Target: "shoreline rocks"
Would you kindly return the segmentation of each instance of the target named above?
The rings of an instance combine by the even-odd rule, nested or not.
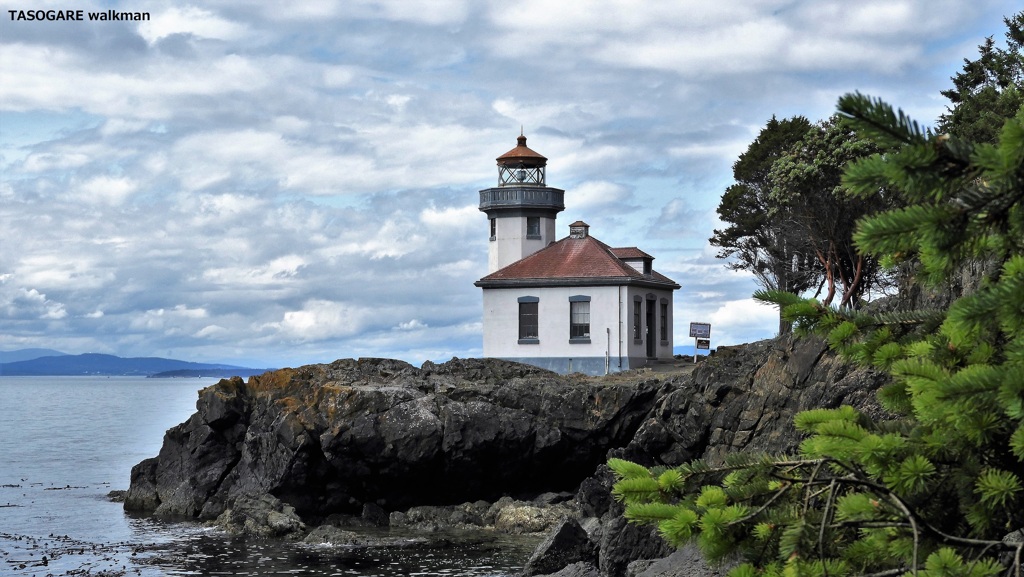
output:
[[[351,535],[365,535],[395,533],[420,535],[427,539],[432,534],[458,532],[485,532],[507,535],[543,535],[566,519],[579,519],[579,510],[572,501],[548,502],[541,498],[530,501],[522,501],[504,497],[493,503],[482,501],[443,506],[415,506],[404,511],[386,512],[374,510],[359,516],[335,514],[321,520],[317,524],[307,525],[296,513],[295,509],[271,495],[241,497],[234,499],[217,519],[206,522],[230,534],[259,538],[273,538],[310,542],[320,536],[332,537],[323,542],[351,540]]]
[[[829,353],[821,340],[782,338],[720,349],[686,375],[639,374],[601,378],[562,376],[532,367],[488,359],[455,359],[443,364],[426,363],[420,368],[389,359],[346,360],[272,372],[247,380],[229,379],[201,391],[193,417],[168,431],[159,455],[134,466],[124,509],[161,516],[220,521],[220,525],[251,535],[355,545],[373,527],[439,537],[447,531],[476,530],[515,535],[548,532],[523,574],[568,577],[671,577],[720,575],[719,568],[694,565],[699,552],[669,549],[652,527],[628,524],[610,494],[613,476],[604,464],[611,455],[650,465],[674,466],[699,457],[717,462],[733,451],[790,452],[800,440],[791,423],[796,412],[850,403],[874,418],[887,418],[874,396],[886,376],[849,366]]]
[[[530,497],[549,492],[571,491],[605,459],[608,448],[625,446],[664,391],[662,381],[605,382],[580,376],[563,376],[533,367],[498,360],[456,359],[440,365],[426,362],[421,370],[400,361],[381,359],[346,360],[283,370],[249,378],[224,380],[199,392],[196,411],[189,420],[167,431],[159,455],[135,465],[124,506],[129,511],[200,520],[216,519],[236,498],[271,495],[294,508],[301,518],[314,522],[335,513],[354,514],[370,503],[390,511],[426,504],[444,505],[476,500],[494,501],[505,495]]]

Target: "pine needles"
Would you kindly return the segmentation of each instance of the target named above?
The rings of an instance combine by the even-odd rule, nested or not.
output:
[[[1020,577],[1023,544],[1002,542],[1002,535],[1024,527],[1024,214],[1024,108],[1004,125],[999,142],[977,144],[933,134],[882,101],[854,93],[840,100],[840,112],[849,124],[890,152],[852,163],[843,183],[860,196],[898,190],[906,205],[862,220],[856,232],[857,246],[866,253],[890,261],[919,260],[924,281],[940,286],[972,259],[998,264],[975,291],[954,301],[947,309],[870,315],[847,308],[830,307],[785,291],[759,291],[754,298],[777,305],[799,334],[817,334],[852,362],[890,372],[894,381],[878,395],[884,406],[903,420],[877,424],[850,407],[805,411],[796,417],[795,426],[807,435],[796,456],[734,455],[720,467],[699,460],[673,469],[651,470],[619,459],[608,463],[620,479],[613,490],[632,522],[656,524],[662,537],[675,546],[694,539],[711,560],[735,553],[746,561],[729,574],[733,577],[777,576],[910,575],[925,577],[993,577],[1007,571]],[[1014,559],[1008,568],[1000,564],[999,555],[1010,550]]]

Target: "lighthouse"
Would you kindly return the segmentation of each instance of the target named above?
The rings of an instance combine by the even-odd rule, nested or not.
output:
[[[556,240],[556,215],[564,209],[564,190],[546,186],[547,158],[526,146],[526,137],[520,133],[516,147],[497,158],[498,185],[480,191],[480,210],[488,216],[489,236],[488,274],[474,284],[483,291],[483,355],[526,363],[563,373],[605,374],[670,361],[673,354],[673,298],[680,285],[652,268],[653,256],[634,246],[614,248],[590,235],[590,225],[581,220],[568,224],[568,236]]]
[[[547,186],[546,181],[547,158],[526,146],[527,138],[521,134],[517,140],[517,146],[497,158],[498,176],[498,186],[481,190],[479,209],[488,216],[489,238],[488,273],[492,273],[542,249],[556,240],[556,219],[558,212],[564,210],[564,190]]]

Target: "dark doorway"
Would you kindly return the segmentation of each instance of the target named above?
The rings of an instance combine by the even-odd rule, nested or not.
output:
[[[656,301],[648,298],[646,310],[646,353],[648,358],[656,358],[656,311]]]

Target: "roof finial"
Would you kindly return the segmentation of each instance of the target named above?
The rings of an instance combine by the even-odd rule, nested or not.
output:
[[[521,128],[520,135],[517,139],[518,147],[525,147],[526,145],[526,140],[527,140],[524,134],[524,131],[523,126],[521,123]]]

